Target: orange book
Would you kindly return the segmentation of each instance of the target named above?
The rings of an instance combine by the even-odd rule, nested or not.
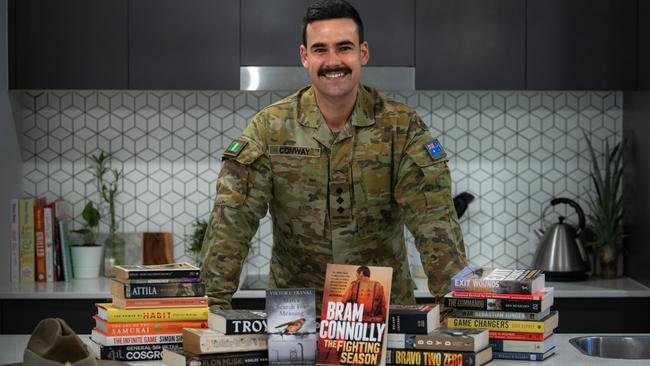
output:
[[[207,328],[208,326],[207,320],[193,321],[181,321],[159,322],[131,322],[121,323],[107,322],[96,315],[92,317],[95,319],[97,329],[107,336],[126,336],[130,335],[157,334],[177,334],[182,333],[182,328]]]
[[[113,296],[113,300],[112,303],[115,307],[123,309],[144,308],[153,308],[176,307],[204,307],[208,305],[208,300],[207,296],[197,297],[180,297],[158,298],[152,298],[142,299],[138,298],[134,299],[129,299]]]
[[[36,255],[35,259],[36,269],[36,282],[45,282],[46,280],[45,236],[44,231],[45,231],[44,220],[44,200],[36,199],[34,208],[35,242]]]

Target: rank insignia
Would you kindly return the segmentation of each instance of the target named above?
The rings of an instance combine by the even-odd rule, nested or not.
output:
[[[424,145],[429,154],[433,159],[437,159],[441,157],[445,154],[443,149],[441,145],[439,143],[437,139],[434,139],[428,143]]]
[[[234,139],[224,152],[224,156],[233,158],[237,157],[248,143],[249,142],[239,137]]]

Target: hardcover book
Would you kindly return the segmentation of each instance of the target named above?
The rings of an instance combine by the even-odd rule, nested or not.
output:
[[[518,269],[481,268],[475,269],[467,266],[451,278],[451,291],[466,291],[496,293],[511,293],[532,294],[542,289],[545,285],[545,277],[543,271],[534,269]]]
[[[185,351],[176,351],[165,349],[162,354],[162,359],[163,363],[169,366],[225,366],[229,365],[248,366],[266,365],[268,361],[267,352],[263,351],[240,352],[224,353],[196,354]]]
[[[131,299],[135,299],[171,297],[200,297],[205,296],[205,284],[198,282],[159,283],[157,284],[137,284],[123,283],[114,279],[111,283],[111,294],[116,297]]]
[[[208,306],[208,299],[206,296],[196,297],[175,297],[163,298],[127,299],[113,296],[113,306],[122,309],[152,308],[175,307],[204,307]]]
[[[544,311],[552,306],[554,302],[553,291],[549,292],[543,292],[542,298],[530,299],[507,299],[495,298],[473,297],[458,297],[452,296],[452,293],[445,295],[443,299],[445,307],[466,310],[479,310],[519,312],[540,312]]]
[[[224,334],[267,334],[267,325],[266,312],[259,310],[236,310],[232,309],[228,310],[221,309],[217,306],[212,306],[208,315],[208,324],[209,328]]]
[[[388,348],[430,350],[453,351],[476,352],[488,346],[489,340],[489,332],[485,329],[465,329],[439,328],[426,335],[420,334],[388,334]]]
[[[313,365],[315,361],[317,336],[316,308],[315,303],[315,288],[290,288],[286,289],[266,289],[266,306],[268,330],[268,345],[269,365]]]
[[[214,353],[243,352],[265,350],[267,349],[267,334],[244,334],[226,335],[215,331],[211,329],[203,329],[185,328],[183,331],[183,342],[184,350],[195,354]]]
[[[127,282],[132,279],[156,279],[181,278],[194,279],[199,278],[200,272],[199,268],[189,263],[185,262],[183,263],[177,263],[154,265],[117,265],[112,268],[112,273],[114,277],[122,282]]]
[[[393,271],[391,267],[360,266],[335,264],[328,264],[326,274],[317,349],[316,363],[320,365],[386,365],[386,340],[388,317],[388,306]]]
[[[537,321],[541,320],[550,314],[550,308],[538,313],[530,312],[497,311],[483,310],[457,310],[452,314],[457,317],[474,318],[500,319],[513,320],[535,320]]]
[[[490,339],[489,343],[493,350],[493,351],[504,352],[517,352],[540,353],[545,353],[555,346],[555,338],[554,334],[552,334],[542,341],[528,341],[512,340]]]
[[[440,326],[440,310],[437,304],[401,305],[391,304],[389,307],[388,333],[427,334]]]
[[[182,351],[183,343],[150,344],[128,345],[123,345],[109,346],[101,345],[91,340],[92,341],[87,342],[88,347],[97,359],[105,360],[128,361],[142,361],[161,360],[163,350],[168,349]]]
[[[490,340],[511,340],[534,341],[542,341],[549,336],[552,332],[549,334],[540,333],[520,332],[498,331],[489,331],[489,336]]]
[[[487,363],[492,360],[493,354],[491,347],[487,347],[478,352],[437,351],[412,350],[394,349],[389,349],[387,356],[388,363],[392,365],[412,365],[416,366],[433,365],[475,366],[480,366]]]
[[[557,311],[552,311],[550,315],[540,321],[502,320],[498,319],[470,318],[448,317],[448,327],[459,328],[483,328],[492,331],[526,332],[529,333],[541,333],[549,336],[558,325],[558,320],[559,316]]]
[[[203,320],[195,321],[173,321],[151,322],[126,322],[122,323],[108,322],[96,315],[92,317],[95,319],[95,327],[108,336],[148,335],[161,334],[178,334],[182,333],[183,328],[207,328],[207,321]]]
[[[99,344],[108,346],[117,345],[144,344],[175,343],[183,343],[183,338],[182,333],[170,334],[157,334],[149,335],[145,334],[141,335],[123,336],[110,336],[102,332],[98,329],[94,328],[91,333],[91,339]]]
[[[115,307],[110,303],[97,303],[98,317],[109,322],[120,322],[124,323],[131,322],[149,322],[172,321],[201,320],[207,320],[208,307],[188,307],[166,308],[127,309],[120,309]]]

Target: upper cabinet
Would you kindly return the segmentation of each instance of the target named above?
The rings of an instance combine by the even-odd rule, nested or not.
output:
[[[299,47],[302,42],[302,20],[311,1],[307,0],[241,0],[242,5],[241,24],[241,66],[300,66]],[[369,44],[370,55],[369,66],[414,66],[414,0],[401,0],[397,2],[390,0],[350,0],[358,10],[364,23],[364,35]]]
[[[239,1],[229,0],[193,0],[189,1],[169,0],[129,0],[129,88],[134,89],[239,89]]]
[[[10,30],[10,73],[10,89],[52,89],[56,88],[77,89],[99,88],[104,89],[123,89],[127,87],[127,0],[12,0],[9,4]]]
[[[635,88],[636,54],[636,0],[528,0],[527,13],[527,89],[537,90],[553,89],[576,90],[590,90],[609,89],[618,90]]]
[[[416,89],[525,89],[525,45],[526,37],[525,11],[526,2],[521,0],[416,0]]]

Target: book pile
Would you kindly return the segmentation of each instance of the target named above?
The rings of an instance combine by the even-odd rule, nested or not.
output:
[[[476,270],[466,267],[452,278],[451,292],[444,297],[444,306],[455,310],[447,320],[450,328],[478,329],[484,328],[489,330],[489,341],[495,359],[542,361],[555,353],[554,329],[558,326],[559,315],[557,311],[551,311],[550,308],[553,303],[553,287],[545,287],[545,276],[541,270],[520,270],[485,268]]]
[[[112,303],[97,303],[96,325],[91,334],[90,348],[98,359],[127,361],[161,360],[163,349],[183,350],[184,328],[207,328],[208,301],[205,295],[205,286],[199,279],[200,269],[188,263],[174,263],[161,265],[117,265],[113,267],[114,278],[111,284]]]
[[[209,310],[208,317],[208,329],[196,329],[184,328],[183,333],[183,349],[164,349],[162,353],[162,360],[164,364],[171,366],[232,365],[266,365],[268,360],[267,343],[267,328],[266,315],[264,311],[248,310],[223,310],[213,305]]]
[[[467,365],[480,366],[492,360],[492,351],[488,343],[488,331],[484,329],[457,329],[439,328],[440,322],[440,307],[436,304],[423,304],[421,305],[391,305],[389,313],[387,363],[395,365],[455,365],[460,366]]]

